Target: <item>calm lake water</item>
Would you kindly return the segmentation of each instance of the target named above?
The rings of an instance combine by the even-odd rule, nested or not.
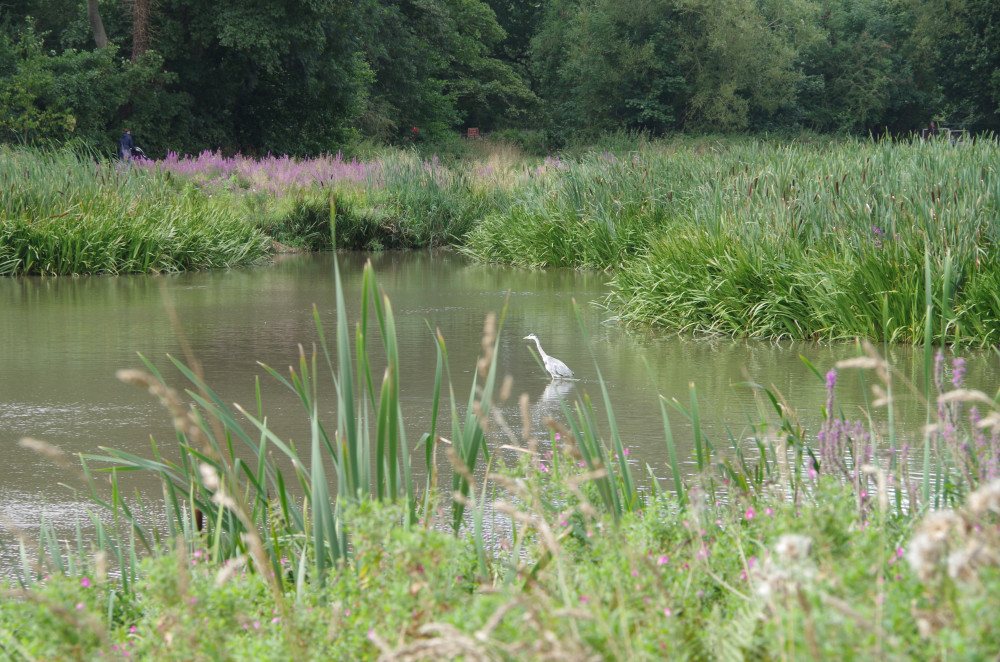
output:
[[[0,279],[0,450],[0,517],[30,530],[36,527],[42,512],[54,524],[70,524],[79,516],[87,502],[73,495],[74,476],[17,444],[23,436],[45,440],[70,453],[95,453],[103,445],[149,456],[151,434],[168,455],[175,438],[167,414],[149,394],[116,381],[115,370],[142,367],[138,353],[150,359],[176,389],[189,386],[166,356],[184,357],[183,337],[202,366],[207,382],[227,401],[254,408],[254,379],[261,377],[263,406],[271,426],[282,438],[306,442],[309,432],[297,397],[264,372],[258,361],[284,372],[297,362],[300,344],[310,350],[317,339],[312,310],[315,305],[330,339],[336,326],[333,255],[292,255],[258,268],[158,276]],[[659,477],[668,477],[663,425],[656,394],[690,405],[689,384],[696,384],[705,431],[716,446],[728,446],[728,438],[747,439],[761,419],[759,393],[740,384],[750,380],[781,392],[806,426],[815,430],[825,398],[824,386],[802,361],[803,356],[824,374],[837,361],[857,354],[852,344],[771,343],[683,337],[670,333],[631,332],[617,326],[598,304],[607,290],[604,275],[561,270],[533,271],[472,263],[450,251],[338,255],[352,326],[358,320],[362,267],[369,256],[396,315],[406,433],[411,449],[429,425],[436,355],[433,329],[444,334],[459,402],[467,400],[487,313],[502,311],[509,292],[509,307],[500,340],[499,373],[514,378],[513,398],[500,406],[514,429],[521,429],[516,396],[523,392],[531,397],[533,429],[544,437],[543,417],[561,418],[558,394],[570,401],[587,394],[597,403],[601,402],[598,369],[606,382],[620,431],[638,469],[649,463]],[[535,332],[546,351],[569,364],[579,380],[553,385],[521,338]],[[969,384],[995,393],[1000,376],[995,354],[967,355]],[[838,402],[850,416],[858,416],[867,394],[857,374],[841,375]],[[897,414],[903,434],[918,438],[925,411],[912,399],[901,398]],[[889,360],[910,376],[922,360],[922,351],[895,346]],[[671,410],[672,429],[682,457],[690,457],[691,428],[681,415]],[[136,474],[131,486],[155,498],[161,494],[158,483]],[[326,372],[322,387],[334,422],[332,385]],[[498,432],[489,440],[492,448],[508,442]],[[174,309],[180,327],[173,325],[169,310]],[[573,311],[576,300],[584,328]],[[608,438],[606,418],[601,431]]]

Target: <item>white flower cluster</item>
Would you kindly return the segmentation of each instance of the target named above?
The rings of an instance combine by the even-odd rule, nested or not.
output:
[[[958,511],[944,510],[931,513],[923,519],[909,547],[907,558],[911,567],[922,581],[929,581],[941,570],[945,570],[950,578],[966,582],[973,581],[977,576],[977,568],[1000,564],[1000,536],[996,524],[1000,509],[1000,478],[982,486],[968,496],[965,507]]]
[[[753,569],[753,576],[757,594],[771,606],[776,598],[795,594],[801,585],[812,581],[817,571],[811,560],[812,540],[810,536],[795,534],[784,534],[778,540],[773,549],[773,554],[768,556],[761,565]]]

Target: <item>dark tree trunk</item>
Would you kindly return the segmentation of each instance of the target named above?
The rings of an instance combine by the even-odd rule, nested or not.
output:
[[[150,43],[150,4],[149,0],[133,0],[132,4],[133,26],[133,39],[132,62],[134,62],[149,49]]]
[[[93,32],[96,45],[99,49],[107,46],[108,42],[107,36],[99,13],[98,0],[87,0],[87,15]]]

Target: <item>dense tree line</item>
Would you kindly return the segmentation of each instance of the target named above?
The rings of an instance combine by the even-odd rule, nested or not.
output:
[[[1000,129],[1000,4],[993,0],[152,0],[0,0],[0,140],[30,142],[75,140],[106,147],[127,123],[151,154],[221,149],[228,152],[305,154],[337,149],[363,137],[390,143],[410,139],[415,125],[421,138],[473,126],[485,131],[542,129],[552,145],[569,136],[592,135],[624,128],[656,135],[676,131],[801,130],[859,133],[908,132],[934,119],[970,129]]]

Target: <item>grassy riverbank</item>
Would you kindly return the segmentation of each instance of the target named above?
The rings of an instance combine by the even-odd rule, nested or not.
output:
[[[871,339],[913,343],[927,340],[984,347],[1000,343],[1000,267],[997,216],[1000,211],[1000,148],[992,138],[963,143],[836,140],[807,137],[796,140],[686,138],[656,142],[610,137],[607,147],[532,161],[509,146],[474,141],[444,162],[403,152],[381,153],[363,161],[329,155],[308,160],[224,158],[215,153],[145,163],[124,175],[71,156],[2,151],[5,219],[0,239],[0,274],[150,271],[248,263],[261,257],[262,233],[281,243],[310,250],[412,248],[451,244],[476,259],[532,267],[566,267],[607,271],[613,290],[606,303],[627,324],[661,326],[691,332],[767,338]]]
[[[595,153],[578,160],[549,162],[545,175],[518,189],[507,206],[483,219],[465,240],[464,251],[478,259],[533,266],[561,266],[608,270],[614,291],[607,303],[626,323],[665,326],[695,332],[774,338],[869,338],[909,342],[921,340],[928,314],[934,321],[934,339],[989,346],[1000,340],[1000,309],[993,294],[1000,283],[996,216],[1000,210],[1000,149],[992,139],[954,146],[946,142],[837,141],[773,142],[729,140],[717,143],[687,141],[641,145],[629,153]]]
[[[244,222],[231,208],[192,188],[177,189],[165,177],[147,177],[133,169],[115,167],[66,152],[40,152],[0,147],[0,216],[0,275],[46,275],[143,273],[237,266],[262,260],[270,244],[260,231]]]
[[[695,387],[689,404],[659,399],[670,466],[634,467],[612,417],[600,421],[586,399],[567,405],[545,439],[524,438],[494,418],[495,404],[512,395],[496,369],[504,316],[487,320],[475,384],[462,406],[451,387],[445,339],[437,337],[439,367],[427,386],[445,422],[440,429],[413,430],[399,417],[398,347],[392,311],[368,269],[362,288],[361,332],[353,333],[338,286],[336,327],[314,356],[304,355],[290,375],[270,374],[300,396],[312,435],[293,446],[270,431],[260,405],[233,412],[190,370],[187,397],[169,388],[152,365],[118,375],[159,399],[176,425],[179,448],[160,439],[146,459],[106,448],[85,457],[79,487],[115,517],[96,518],[96,549],[45,528],[39,541],[22,540],[18,584],[0,600],[0,648],[12,659],[463,659],[981,659],[995,655],[1000,643],[991,615],[1000,607],[1000,411],[994,398],[967,387],[962,359],[926,352],[926,387],[910,385],[870,347],[859,346],[859,357],[817,374],[829,392],[820,429],[804,430],[781,394],[759,388],[761,409],[749,414],[753,425],[730,439],[701,429]],[[108,467],[148,472],[164,485],[164,504],[140,504],[97,476]],[[861,370],[879,391],[868,412],[841,411],[835,394],[840,373]],[[892,411],[897,398],[919,399],[928,407],[926,437],[917,443],[897,439]],[[694,464],[677,462],[670,424],[695,430]],[[411,451],[439,469],[420,485],[412,478]],[[388,360],[385,371],[371,367],[368,356],[378,343]],[[335,393],[335,403],[317,401],[319,392]],[[55,448],[24,442],[58,459]],[[607,399],[599,383],[593,395]]]

